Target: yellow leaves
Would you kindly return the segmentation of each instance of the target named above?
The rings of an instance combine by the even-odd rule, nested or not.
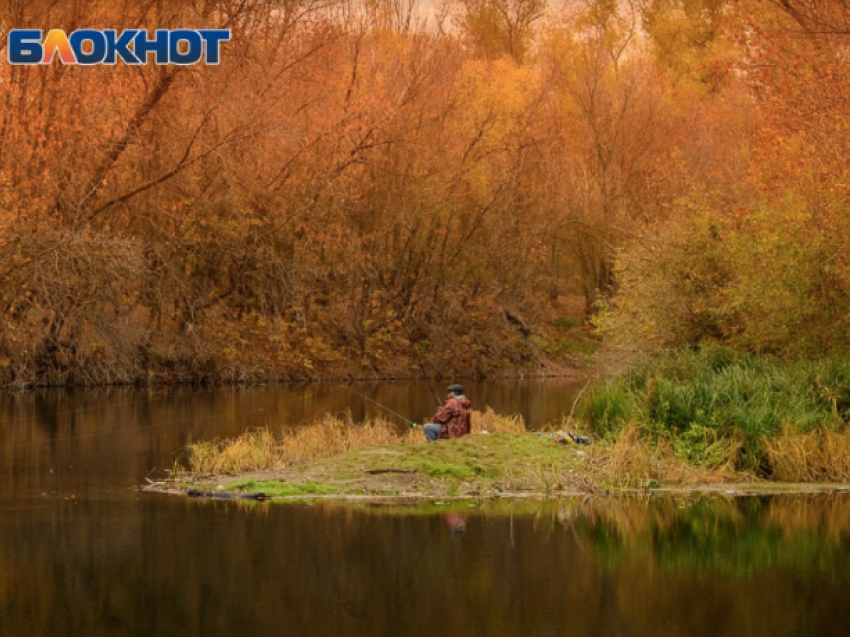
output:
[[[465,111],[470,125],[477,128],[486,120],[492,117],[511,124],[527,107],[531,96],[538,87],[541,75],[536,69],[518,65],[508,56],[492,62],[481,60],[471,60],[466,62],[458,75],[456,82],[458,96],[466,106]]]
[[[409,55],[413,48],[413,43],[411,39],[386,29],[382,29],[373,32],[369,35],[368,40],[369,45],[377,49],[381,57],[389,59],[402,59]]]
[[[454,125],[457,137],[461,141],[459,149],[465,180],[475,195],[482,196],[488,192],[492,173],[504,165],[508,155],[515,150],[519,142],[518,134],[526,121],[527,113],[533,97],[540,88],[540,73],[536,69],[519,66],[510,57],[504,57],[496,61],[472,60],[465,62],[455,82],[456,98],[463,106]]]
[[[675,80],[689,79],[715,87],[724,77],[735,55],[730,39],[721,37],[720,33],[723,22],[731,19],[731,14],[737,9],[723,0],[652,0],[644,10],[644,24],[653,42],[656,56],[662,65],[671,70]]]

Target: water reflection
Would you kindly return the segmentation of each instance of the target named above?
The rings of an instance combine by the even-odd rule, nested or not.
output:
[[[850,617],[844,601],[850,578],[850,499],[840,496],[732,500],[699,499],[569,500],[550,504],[501,502],[406,509],[332,506],[290,506],[198,501],[139,493],[134,487],[172,465],[175,451],[188,441],[235,435],[253,426],[294,427],[326,411],[350,411],[357,420],[378,410],[341,386],[269,387],[242,389],[166,388],[0,394],[0,634],[5,635],[88,636],[331,635],[505,635],[773,637],[849,635]],[[580,387],[573,383],[493,383],[468,386],[477,405],[523,414],[533,424],[559,419]],[[356,387],[372,398],[414,418],[432,411],[428,389],[419,384],[399,384]]]
[[[733,501],[705,500],[576,501],[528,505],[501,502],[491,506],[393,510],[328,506],[245,505],[154,497],[116,505],[88,501],[55,507],[51,514],[0,517],[0,619],[4,634],[21,635],[424,635],[557,635],[625,637],[847,635],[850,623],[845,601],[850,577],[850,502],[846,497],[772,498]]]

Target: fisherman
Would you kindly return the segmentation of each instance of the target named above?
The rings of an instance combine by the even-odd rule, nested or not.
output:
[[[471,419],[470,402],[463,394],[462,386],[453,383],[447,388],[448,398],[433,417],[431,423],[426,423],[423,427],[427,441],[431,442],[440,439],[458,438],[471,432]]]

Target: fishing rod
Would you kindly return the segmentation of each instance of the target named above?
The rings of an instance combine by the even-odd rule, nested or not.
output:
[[[432,384],[427,372],[416,348],[413,342],[406,324],[402,320],[401,324],[407,336],[407,340],[410,345],[420,369],[422,372],[438,407],[441,407],[443,403],[440,399]]]
[[[357,392],[349,387],[346,387],[349,391],[361,397],[365,400],[383,409],[408,423],[411,427],[415,429],[418,425],[395,411],[359,392]]]

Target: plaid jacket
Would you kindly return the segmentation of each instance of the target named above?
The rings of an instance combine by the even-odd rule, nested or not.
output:
[[[457,396],[446,401],[432,418],[432,422],[442,425],[439,436],[440,439],[458,438],[471,432],[471,413],[470,409],[471,403],[465,396]]]

